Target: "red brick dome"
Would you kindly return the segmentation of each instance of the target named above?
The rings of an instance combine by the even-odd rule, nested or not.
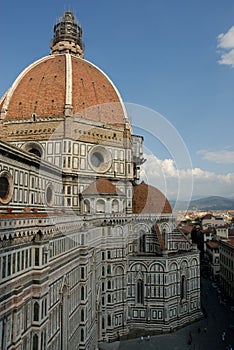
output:
[[[114,85],[110,80],[101,70],[91,63],[75,55],[68,53],[52,54],[41,59],[32,64],[22,72],[5,95],[0,102],[0,107],[1,115],[7,119],[26,119],[31,118],[33,114],[40,117],[56,117],[66,115],[66,109],[69,110],[71,115],[83,118],[113,124],[124,124],[125,112],[121,98],[117,90]]]
[[[133,211],[134,214],[170,214],[172,213],[172,209],[169,202],[165,196],[156,188],[152,186],[147,184],[143,181],[139,185],[135,185],[133,189],[134,190],[133,195],[133,199],[132,203]]]

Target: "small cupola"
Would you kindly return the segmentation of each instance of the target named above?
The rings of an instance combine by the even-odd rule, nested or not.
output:
[[[58,21],[54,26],[54,36],[51,42],[50,49],[51,47],[51,54],[68,53],[76,55],[83,58],[83,52],[82,33],[82,29],[79,25],[75,17],[71,11],[66,11],[62,17]]]

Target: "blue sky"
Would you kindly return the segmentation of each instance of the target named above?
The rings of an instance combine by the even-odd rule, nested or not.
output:
[[[35,60],[49,53],[49,43],[53,34],[53,26],[57,19],[68,9],[74,12],[83,28],[85,47],[85,58],[96,64],[108,74],[119,90],[124,101],[141,105],[156,111],[173,124],[187,146],[192,162],[192,172],[194,176],[193,196],[212,195],[234,196],[234,141],[233,133],[234,97],[234,29],[234,2],[230,0],[120,0],[116,1],[112,0],[53,0],[36,2],[27,0],[17,1],[1,1],[0,10],[1,52],[0,57],[0,96],[4,94],[16,77],[24,68]],[[156,142],[153,137],[149,137],[146,146],[156,157],[149,156],[150,161],[145,168],[149,173],[149,180],[157,186],[157,164],[163,170],[168,182],[167,186],[169,198],[175,196],[173,190],[174,182],[173,173],[176,163],[168,152]]]

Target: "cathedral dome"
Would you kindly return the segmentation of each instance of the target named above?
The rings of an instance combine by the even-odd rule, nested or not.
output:
[[[123,104],[120,96],[114,85],[104,73],[98,68],[89,62],[77,56],[63,53],[47,56],[32,64],[23,71],[10,88],[0,104],[0,108],[4,117],[8,119],[26,119],[30,118],[34,115],[41,117],[66,116],[66,109],[71,110],[71,115],[111,124],[123,124],[125,119],[125,114]],[[101,105],[101,113],[97,112]]]
[[[170,214],[172,213],[172,209],[169,202],[165,196],[156,188],[152,186],[147,184],[143,181],[139,185],[135,185],[133,189],[134,190],[133,195],[132,205],[134,214]]]
[[[126,115],[122,100],[116,88],[110,79],[97,67],[93,64],[83,59],[83,49],[81,37],[82,32],[71,12],[67,12],[54,27],[54,36],[51,46],[51,54],[38,60],[26,68],[18,77],[0,102],[1,117],[6,120],[11,119],[25,119],[32,118],[33,115],[40,117],[78,116],[83,118],[110,124],[124,124]]]

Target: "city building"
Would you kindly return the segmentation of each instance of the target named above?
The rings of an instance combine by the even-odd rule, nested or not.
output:
[[[99,341],[110,341],[140,334],[168,332],[196,320],[201,316],[200,305],[200,266],[198,250],[176,226],[176,218],[166,197],[157,189],[139,180],[139,170],[143,162],[142,137],[133,134],[123,102],[115,86],[99,68],[83,58],[82,30],[72,12],[66,11],[64,15],[55,25],[50,54],[29,65],[18,77],[0,101],[0,125],[1,129],[0,156],[0,349],[49,350],[97,349]]]
[[[230,238],[226,240],[222,239],[219,240],[220,263],[220,281],[222,289],[225,293],[232,301],[233,303],[234,299],[234,238],[230,236]]]
[[[224,218],[221,216],[215,216],[211,214],[206,214],[201,218],[202,228],[205,229],[212,227],[223,226],[224,224]]]
[[[228,238],[230,228],[226,225],[222,225],[224,226],[218,226],[215,228],[216,234],[216,238],[220,238],[223,239]]]
[[[206,229],[200,230],[200,233],[201,247],[202,245],[201,250],[204,252],[206,252],[207,247],[206,243],[209,241],[213,240],[215,237],[215,229],[213,227],[209,227]]]
[[[210,272],[210,276],[211,276],[215,279],[219,278],[220,268],[220,263],[219,258],[220,260],[219,247],[219,243],[216,241],[207,241],[206,244],[206,254],[207,254]]]

